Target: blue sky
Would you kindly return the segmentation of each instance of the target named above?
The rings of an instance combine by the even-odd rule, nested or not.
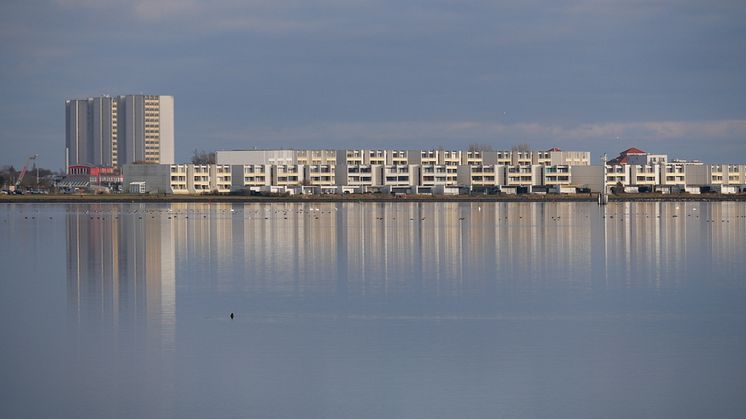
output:
[[[465,148],[471,143],[487,143],[498,149],[525,142],[537,149],[557,147],[613,154],[630,146],[683,158],[746,163],[746,1],[644,1],[392,1],[388,0],[256,1],[142,0],[130,2],[103,0],[5,1],[0,4],[0,92],[0,164],[20,165],[27,155],[38,153],[41,166],[63,167],[65,98],[138,93],[169,94],[175,97],[177,161],[189,160],[193,149],[394,147],[413,148],[442,147]]]

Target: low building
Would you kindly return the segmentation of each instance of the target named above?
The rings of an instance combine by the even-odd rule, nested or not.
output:
[[[303,165],[276,165],[272,167],[272,186],[289,187],[302,186],[305,180],[304,174],[305,173]]]
[[[382,167],[382,186],[389,187],[410,187],[418,185],[419,175],[419,166],[417,165],[401,164],[403,165],[386,165]]]
[[[382,165],[336,165],[335,169],[336,171],[335,178],[338,186],[349,186],[355,188],[355,192],[370,192],[382,186]]]
[[[505,166],[504,185],[507,186],[518,186],[530,188],[532,186],[537,186],[542,184],[542,166],[538,165],[512,165],[510,166]]]
[[[503,184],[505,172],[503,166],[496,165],[462,165],[458,167],[458,185],[467,187],[471,190],[478,190],[496,187]]]
[[[231,189],[234,191],[258,191],[263,187],[271,185],[272,179],[271,166],[262,164],[253,165],[252,163],[247,165],[231,165]]]

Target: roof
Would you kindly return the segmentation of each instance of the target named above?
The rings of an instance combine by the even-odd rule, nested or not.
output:
[[[619,165],[628,164],[628,158],[629,157],[620,155],[620,156],[608,161],[607,164],[610,165]]]
[[[637,154],[647,154],[647,152],[646,152],[634,147],[632,147],[621,152],[620,155]]]
[[[550,149],[546,151],[553,152],[559,152],[562,150],[556,147],[553,147]]]
[[[631,147],[623,151],[615,158],[608,161],[607,164],[612,165],[619,165],[628,164],[629,162],[628,155],[647,155],[648,153],[639,149],[635,147]]]

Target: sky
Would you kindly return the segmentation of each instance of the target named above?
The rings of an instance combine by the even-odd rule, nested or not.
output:
[[[28,155],[39,154],[39,166],[60,170],[64,163],[64,103],[66,99],[138,93],[174,95],[176,161],[189,161],[194,150],[266,148],[464,148],[473,143],[488,144],[498,150],[525,143],[536,149],[591,150],[595,162],[603,152],[612,156],[631,146],[673,157],[716,162],[746,163],[746,5],[745,1],[635,0],[525,0],[516,2],[435,0],[264,0],[138,0],[129,2],[109,0],[5,0],[0,3],[0,164],[21,165]]]

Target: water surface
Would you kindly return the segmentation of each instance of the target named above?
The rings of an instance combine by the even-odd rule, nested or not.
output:
[[[746,203],[614,203],[604,208],[590,203],[74,204],[0,204],[0,310],[1,417],[211,417],[342,418],[593,417],[742,417],[746,412],[746,286]]]

